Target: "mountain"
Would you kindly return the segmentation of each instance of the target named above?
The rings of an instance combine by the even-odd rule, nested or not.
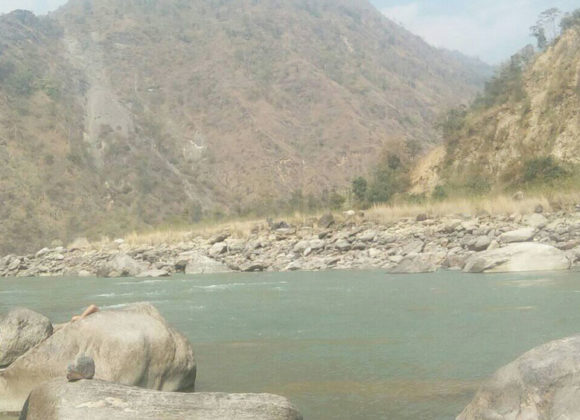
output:
[[[414,172],[415,192],[432,190],[438,184],[454,191],[465,189],[475,192],[484,192],[490,189],[517,189],[536,186],[547,183],[555,187],[563,187],[578,170],[580,162],[580,56],[580,10],[566,17],[563,33],[544,51],[536,54],[531,46],[514,55],[495,78],[488,83],[484,93],[470,108],[453,110],[442,124],[447,146],[438,148],[425,158]]]
[[[79,234],[97,237],[166,223],[193,222],[205,216],[253,211],[260,214],[275,210],[277,203],[298,192],[317,197],[342,186],[374,164],[380,151],[393,146],[413,154],[440,139],[432,124],[445,108],[470,101],[483,83],[489,67],[431,46],[384,17],[365,0],[73,0],[48,17],[37,17],[22,10],[0,17],[0,193],[2,217],[0,224],[0,252],[11,252],[34,248],[55,239],[70,240]]]

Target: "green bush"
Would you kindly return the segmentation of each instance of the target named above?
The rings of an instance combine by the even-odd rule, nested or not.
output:
[[[573,27],[580,27],[580,9],[578,9],[570,13],[565,15],[562,19],[560,24],[562,31],[565,31]]]
[[[444,187],[440,185],[437,185],[432,193],[432,197],[434,200],[441,201],[445,200],[448,196],[448,195]]]
[[[545,156],[528,160],[524,163],[523,174],[523,181],[526,183],[551,183],[568,175],[568,172],[551,156]]]
[[[476,195],[483,195],[489,193],[491,189],[491,184],[488,179],[480,175],[475,175],[468,178],[465,184],[465,187],[469,193]]]
[[[360,202],[364,202],[365,201],[368,188],[368,184],[367,180],[363,177],[360,177],[360,176],[353,180],[352,185],[352,191],[356,199]]]

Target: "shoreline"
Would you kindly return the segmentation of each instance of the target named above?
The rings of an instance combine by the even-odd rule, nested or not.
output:
[[[0,258],[0,277],[162,277],[184,273],[189,275],[231,272],[352,270],[369,269],[382,269],[396,273],[413,273],[432,272],[440,269],[463,270],[471,257],[511,245],[525,243],[543,244],[553,249],[569,260],[569,269],[580,267],[580,209],[545,213],[539,205],[535,212],[523,215],[493,216],[485,213],[477,215],[430,216],[425,214],[386,223],[372,221],[348,211],[341,217],[328,215],[292,226],[284,221],[257,225],[247,234],[223,231],[208,237],[193,234],[177,243],[162,243],[155,245],[132,244],[121,239],[105,243],[92,244],[82,238],[67,247],[45,248],[34,254],[22,256],[10,255]]]

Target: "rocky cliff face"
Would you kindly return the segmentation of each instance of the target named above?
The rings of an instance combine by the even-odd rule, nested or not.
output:
[[[438,183],[458,183],[470,177],[478,177],[496,185],[509,185],[520,181],[528,162],[538,159],[551,157],[553,161],[571,167],[580,163],[580,57],[580,30],[575,27],[569,29],[546,51],[534,57],[521,53],[513,57],[511,65],[504,70],[502,82],[504,91],[493,93],[501,99],[491,104],[476,104],[464,115],[456,114],[447,138],[447,152],[442,154],[440,149],[435,150],[417,169],[415,176],[417,190],[430,190]]]
[[[0,132],[2,203],[3,218],[0,224],[0,252],[37,247],[55,238],[69,239],[82,232],[94,236],[168,222],[197,220],[204,212],[227,212],[262,207],[295,191],[316,194],[345,184],[373,164],[379,151],[395,142],[414,149],[439,138],[432,126],[437,114],[447,107],[469,100],[482,83],[488,68],[431,47],[388,20],[366,2],[317,0],[289,1],[270,0],[225,2],[164,0],[138,1],[89,0],[71,2],[49,17],[40,19],[23,11],[0,17],[2,52],[0,63],[0,105],[3,117]]]

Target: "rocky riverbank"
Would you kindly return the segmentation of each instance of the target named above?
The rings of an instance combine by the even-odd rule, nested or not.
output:
[[[87,240],[78,240],[66,247],[45,248],[32,255],[21,256],[11,255],[0,258],[0,277],[66,276],[89,276],[112,277],[125,276],[158,277],[181,273],[192,274],[240,271],[246,272],[349,269],[383,269],[398,273],[435,271],[441,268],[474,272],[539,270],[543,269],[558,270],[574,268],[580,266],[580,207],[568,211],[546,212],[539,206],[535,213],[526,215],[492,216],[487,214],[438,217],[423,215],[386,224],[382,224],[367,220],[363,216],[348,212],[342,217],[328,216],[299,225],[291,225],[283,221],[255,227],[249,235],[236,235],[225,231],[211,237],[192,235],[182,242],[161,244],[156,246],[132,245],[120,239],[103,244],[91,245]]]

